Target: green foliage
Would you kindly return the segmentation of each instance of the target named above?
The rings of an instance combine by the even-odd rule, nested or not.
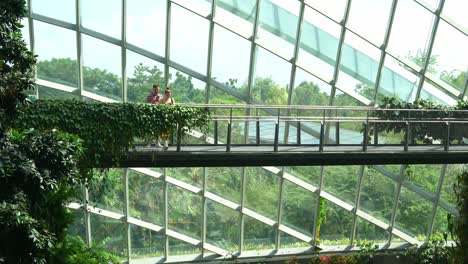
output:
[[[108,243],[108,239],[104,240],[97,244],[89,248],[82,239],[78,237],[67,236],[64,243],[62,247],[55,251],[57,255],[61,254],[65,256],[62,263],[65,264],[116,264],[120,263],[118,259],[112,254],[106,252],[105,248],[105,244]]]
[[[433,103],[433,102],[421,99],[417,100],[412,103],[403,102],[394,97],[386,97],[382,99],[382,103],[379,107],[383,109],[399,109],[422,110],[420,111],[372,111],[373,115],[383,120],[388,120],[403,121],[408,119],[423,120],[427,119],[434,120],[445,118],[467,118],[466,113],[460,112],[453,112],[449,113],[448,110],[467,110],[468,102],[462,100],[452,107],[447,107]],[[436,140],[443,142],[447,141],[446,140],[447,129],[444,125],[440,124],[416,122],[411,122],[410,141],[419,141],[428,144],[432,144]],[[396,133],[404,133],[406,126],[404,122],[388,122],[379,124],[377,128],[378,132]],[[463,139],[466,135],[468,128],[467,124],[457,124],[457,128],[450,130],[450,142],[463,143]],[[372,136],[374,127],[368,130]],[[436,111],[425,111],[423,110],[438,110]]]
[[[428,243],[426,243],[418,247],[413,247],[408,249],[404,254],[409,257],[412,261],[412,263],[419,264],[437,264],[462,263],[460,262],[453,262],[451,255],[451,248],[446,245],[445,241],[441,240],[433,240]]]
[[[318,244],[320,243],[320,235],[321,225],[327,222],[327,200],[321,197],[320,198],[320,203],[318,215],[317,220],[317,227],[316,236],[315,238]]]
[[[456,202],[459,213],[458,219],[455,220],[455,223],[449,219],[449,225],[452,225],[451,232],[453,228],[454,232],[455,231],[457,247],[455,251],[455,258],[458,263],[468,263],[468,170],[465,166],[464,170],[457,175],[457,180],[454,185],[454,189],[456,196]]]
[[[42,132],[35,130],[21,132],[13,131],[4,135],[0,139],[0,221],[3,225],[0,229],[0,255],[5,263],[46,263],[56,242],[64,239],[67,225],[72,221],[70,213],[64,206],[67,201],[74,193],[74,188],[81,180],[77,167],[78,156],[82,153],[81,144],[76,136],[60,133],[56,131]]]
[[[209,118],[209,111],[205,108],[195,108],[179,106],[159,105],[128,103],[119,104],[92,102],[86,102],[75,100],[37,100],[19,110],[18,118],[11,125],[16,128],[23,129],[31,127],[41,130],[56,129],[79,135],[83,142],[86,153],[80,161],[80,166],[88,168],[117,167],[120,159],[132,145],[135,138],[144,138],[165,132],[174,133],[178,126],[183,132],[195,128],[199,128],[203,131],[207,129],[207,125]]]
[[[17,104],[25,102],[26,96],[23,91],[30,89],[34,89],[34,67],[36,59],[32,53],[28,50],[26,45],[22,38],[20,21],[26,14],[25,6],[26,0],[4,0],[0,2],[0,112],[4,111],[8,113],[6,117],[13,118]]]

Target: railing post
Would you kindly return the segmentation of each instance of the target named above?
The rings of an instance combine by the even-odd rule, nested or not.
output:
[[[218,120],[215,120],[214,123],[214,145],[218,145]]]
[[[229,152],[231,147],[231,134],[232,118],[232,106],[230,109],[230,117],[228,123],[228,131],[227,138],[226,151]]]
[[[335,140],[337,145],[341,144],[340,143],[340,122],[338,121],[336,122],[335,131]]]
[[[259,146],[260,144],[260,121],[257,116],[256,125],[256,145]]]
[[[300,145],[301,145],[301,122],[299,119],[297,122],[297,144]]]
[[[324,121],[321,121],[320,126],[320,137],[319,148],[319,152],[323,152],[324,138]]]
[[[363,147],[362,149],[364,152],[367,151],[368,139],[368,121],[367,121],[363,123],[364,128],[363,143]]]
[[[181,140],[182,132],[182,128],[179,124],[177,130],[177,150],[175,151],[180,152],[181,148]]]
[[[410,123],[411,122],[407,121],[405,123],[405,134],[404,147],[404,151],[408,151],[409,137],[410,127]]]
[[[376,121],[374,124],[374,129],[373,133],[374,139],[374,145],[376,145],[377,147],[378,143],[378,130],[377,132],[378,127],[378,123]]]
[[[450,140],[450,122],[446,122],[447,130],[446,130],[447,132],[444,144],[444,151],[448,151],[449,150]]]
[[[279,129],[280,115],[280,109],[278,109],[278,114],[275,126],[274,144],[274,152],[277,152],[278,150],[279,133]]]

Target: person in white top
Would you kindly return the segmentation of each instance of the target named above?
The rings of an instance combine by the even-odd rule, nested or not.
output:
[[[164,96],[160,102],[160,104],[162,104],[175,105],[175,101],[171,96],[171,91],[169,87],[168,86],[165,90]],[[168,141],[169,133],[161,133],[160,137],[164,140],[164,150],[167,150],[168,148]]]

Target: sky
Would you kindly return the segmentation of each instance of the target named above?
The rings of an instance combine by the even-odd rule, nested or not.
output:
[[[209,2],[202,0],[174,0],[172,5],[170,42],[171,60],[188,67],[204,75],[206,71],[208,49],[209,21],[179,6],[178,4],[191,8],[205,17],[211,11]],[[132,0],[127,2],[127,38],[128,42],[164,57],[166,18],[166,0]],[[426,46],[431,29],[433,15],[413,0],[399,0],[397,6],[392,32],[389,39],[388,52],[397,57],[405,57],[409,54],[414,55]],[[214,31],[213,76],[223,82],[230,78],[238,79],[241,84],[247,80],[250,54],[250,42],[227,30],[221,26],[216,25]],[[291,64],[287,62],[293,55],[293,45],[264,30],[261,25],[258,34],[259,49],[256,60],[255,76],[270,77],[282,86],[289,85]],[[392,0],[353,0],[347,25],[354,32],[360,34],[377,46],[382,45]],[[435,68],[439,72],[457,69],[465,72],[468,68],[468,37],[441,20],[432,53],[436,56],[438,64]],[[122,21],[120,0],[82,0],[82,23],[84,27],[120,39]],[[39,60],[47,60],[56,57],[65,57],[76,58],[76,36],[75,32],[36,21],[34,25],[36,34],[35,38],[36,52],[39,56]],[[119,47],[88,36],[83,36],[83,53],[85,66],[96,67],[121,75],[121,51]],[[332,20],[308,7],[303,18],[338,40],[340,32],[339,21],[344,10],[345,0],[306,0],[305,2],[329,16]],[[33,5],[33,12],[65,21],[71,23],[75,23],[75,0],[34,0]],[[310,71],[328,81],[333,77],[333,67],[317,58],[300,51],[299,60],[300,64]],[[217,7],[216,21],[234,30],[239,34],[248,37],[253,25]],[[468,28],[468,20],[464,14],[468,7],[468,0],[446,0],[443,15],[450,17],[463,28]],[[346,31],[345,43],[378,61],[380,56],[380,51],[350,31]],[[299,14],[299,1],[281,0],[263,0],[261,10],[267,10],[272,3],[295,15],[296,19]],[[127,74],[131,75],[134,65],[142,61],[163,67],[158,63],[131,52],[127,56]],[[281,31],[285,33],[295,32],[296,22],[283,19]],[[430,7],[437,5],[437,0],[426,1],[418,0]],[[306,74],[300,74],[297,81],[307,80],[312,77]],[[236,1],[249,7],[256,1]],[[261,13],[260,21],[268,19],[269,12]],[[262,46],[281,54],[283,58],[274,55]],[[327,85],[323,84],[323,89],[327,89]]]

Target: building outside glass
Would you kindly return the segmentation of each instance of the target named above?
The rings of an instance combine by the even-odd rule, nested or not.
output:
[[[461,0],[303,0],[132,0],[28,0],[28,17],[23,20],[23,34],[31,50],[38,55],[36,90],[31,98],[72,98],[108,102],[145,102],[153,83],[171,87],[177,103],[202,104],[320,106],[378,106],[384,97],[395,97],[403,101],[426,99],[442,105],[455,105],[458,100],[467,100],[468,80],[468,21],[463,11],[468,9],[468,2]],[[94,244],[108,238],[107,249],[135,263],[153,263],[164,256],[174,262],[204,258],[227,258],[308,253],[315,245],[327,250],[343,249],[362,240],[395,246],[405,243],[415,244],[446,231],[448,213],[456,214],[452,186],[461,165],[387,165],[371,164],[347,166],[164,168],[138,168],[114,169],[95,186],[84,192],[70,208],[75,209],[76,221],[70,232]],[[252,134],[247,123],[240,122],[234,125],[237,143],[248,142]],[[314,143],[318,137],[312,133],[302,130],[304,139]],[[264,123],[265,141],[273,127]],[[246,109],[239,114],[253,116],[259,112]],[[88,211],[83,209],[78,200],[89,201]],[[282,127],[283,143],[289,142],[286,129]],[[265,110],[265,115],[276,115]]]

